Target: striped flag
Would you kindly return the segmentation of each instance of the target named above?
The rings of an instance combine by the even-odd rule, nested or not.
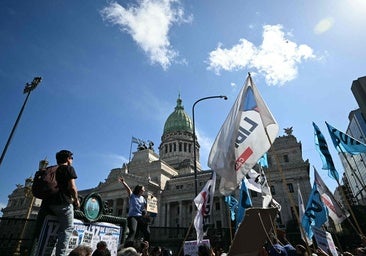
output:
[[[322,169],[329,170],[329,171],[328,175],[333,178],[338,182],[339,182],[339,175],[336,169],[335,168],[331,155],[328,148],[327,143],[322,133],[317,125],[313,122],[314,132],[315,144],[316,148],[320,155],[323,165]]]
[[[141,140],[132,136],[132,143],[140,144],[141,142]]]
[[[207,165],[221,176],[220,191],[222,195],[228,195],[237,188],[239,184],[246,174],[268,150],[278,134],[279,127],[260,95],[249,74],[244,87],[241,90],[233,106],[219,132],[211,149]]]

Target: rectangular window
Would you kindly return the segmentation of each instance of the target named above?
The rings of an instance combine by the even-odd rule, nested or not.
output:
[[[292,183],[288,183],[288,185],[287,183],[288,189],[290,193],[294,193],[293,183],[292,185]]]
[[[216,202],[215,206],[215,210],[220,210],[220,203],[218,202]]]
[[[284,162],[289,162],[289,158],[287,154],[285,155],[283,155]]]

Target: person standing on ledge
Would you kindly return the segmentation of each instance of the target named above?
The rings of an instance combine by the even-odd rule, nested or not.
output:
[[[59,227],[56,248],[56,256],[66,256],[66,251],[68,244],[68,242],[73,230],[74,220],[74,206],[79,209],[80,205],[78,196],[78,192],[75,181],[77,177],[75,170],[72,165],[73,159],[73,153],[68,150],[62,150],[56,153],[56,159],[58,167],[56,171],[56,178],[59,189],[58,193],[42,200],[42,203],[37,218],[37,232],[40,232],[44,220],[47,214],[51,214],[55,215],[60,225]]]
[[[146,200],[143,195],[145,190],[144,186],[140,185],[136,185],[133,191],[131,189],[125,181],[123,177],[119,177],[118,181],[119,180],[125,188],[128,194],[129,198],[129,210],[127,219],[127,223],[129,231],[128,238],[127,236],[125,246],[129,246],[129,245],[133,244],[136,234],[142,231],[144,241],[150,242],[150,230],[148,222],[148,217],[146,209]]]

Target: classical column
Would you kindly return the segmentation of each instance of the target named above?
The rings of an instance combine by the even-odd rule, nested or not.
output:
[[[167,202],[166,215],[166,226],[169,227],[170,227],[170,204],[171,203]]]
[[[179,201],[179,207],[178,205],[179,209],[179,217],[178,215],[179,221],[179,227],[180,227],[184,226],[182,225],[183,217],[183,212],[182,201]]]

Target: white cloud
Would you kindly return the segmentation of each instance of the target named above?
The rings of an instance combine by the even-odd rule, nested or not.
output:
[[[331,29],[334,23],[334,19],[332,17],[328,17],[319,21],[314,28],[314,33],[316,34],[320,34],[324,33],[330,29]]]
[[[176,50],[173,49],[170,43],[168,35],[170,28],[175,24],[191,22],[192,17],[184,18],[184,12],[177,0],[140,0],[136,6],[130,6],[126,8],[115,2],[111,3],[101,11],[102,18],[111,23],[120,27],[122,31],[129,33],[133,39],[143,50],[149,57],[152,64],[159,63],[165,71],[169,67],[179,54]]]
[[[298,73],[298,69],[297,66],[304,60],[315,58],[313,51],[310,47],[304,44],[298,45],[296,43],[286,39],[281,25],[265,25],[263,28],[263,40],[261,45],[257,47],[246,39],[240,39],[239,44],[235,45],[230,49],[223,48],[221,42],[215,50],[209,53],[208,66],[208,70],[214,70],[216,74],[220,74],[221,70],[232,71],[245,69],[256,69],[261,74],[265,76],[266,81],[269,85],[273,85],[277,84],[281,85],[296,78]]]

